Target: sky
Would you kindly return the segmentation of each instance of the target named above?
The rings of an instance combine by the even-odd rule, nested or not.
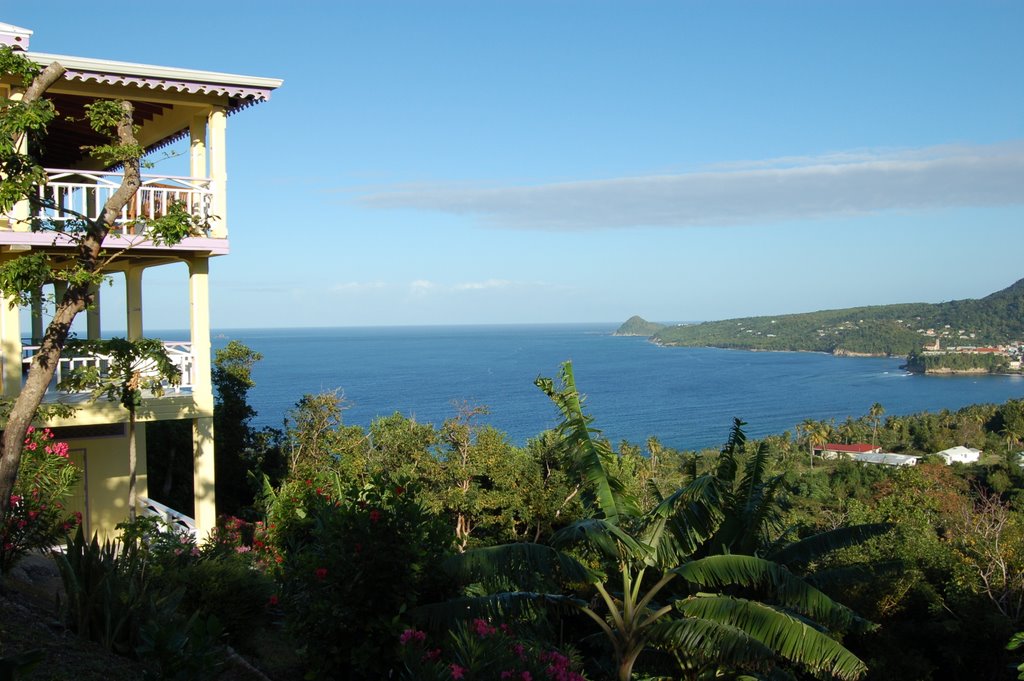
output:
[[[619,323],[635,313],[655,321],[693,321],[866,305],[983,297],[1024,277],[1024,39],[1024,2],[781,1],[773,2],[533,1],[214,2],[132,3],[124,17],[64,1],[4,3],[0,21],[32,29],[31,50],[284,79],[269,101],[230,117],[228,127],[230,254],[211,263],[211,302],[214,328],[595,322]],[[186,328],[188,299],[185,268],[177,266],[146,271],[146,328]]]

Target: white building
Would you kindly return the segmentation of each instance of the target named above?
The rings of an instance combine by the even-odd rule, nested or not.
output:
[[[874,452],[860,453],[851,455],[852,460],[864,463],[902,467],[903,466],[912,466],[917,464],[920,457],[916,456],[892,453]]]
[[[936,453],[937,456],[942,457],[947,465],[954,463],[975,463],[979,461],[982,450],[960,446],[956,446]]]

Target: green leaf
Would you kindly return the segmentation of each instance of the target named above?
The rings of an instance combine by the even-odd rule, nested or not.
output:
[[[843,629],[861,621],[851,610],[834,601],[825,594],[791,573],[788,569],[774,562],[752,556],[734,555],[715,555],[690,562],[671,571],[693,584],[705,588],[720,589],[737,586],[766,590],[771,600],[787,608],[800,612],[829,627]]]
[[[790,614],[760,603],[726,596],[696,596],[676,603],[677,608],[686,616],[728,625],[742,630],[783,658],[804,666],[817,673],[827,673],[840,679],[849,680],[860,678],[867,672],[866,665],[837,641]]]

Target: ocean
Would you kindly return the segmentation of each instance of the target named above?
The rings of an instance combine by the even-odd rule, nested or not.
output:
[[[614,442],[642,443],[654,435],[665,445],[681,449],[717,447],[725,440],[734,416],[748,422],[747,433],[755,437],[791,430],[805,418],[841,420],[864,415],[875,401],[882,404],[888,414],[900,415],[1024,397],[1024,376],[913,376],[900,369],[901,359],[835,357],[821,353],[755,352],[701,348],[662,348],[636,337],[614,337],[612,324],[215,330],[213,342],[215,350],[236,339],[264,356],[252,373],[256,383],[249,400],[258,413],[252,425],[281,427],[286,414],[304,394],[338,390],[346,399],[345,423],[366,426],[375,418],[396,412],[438,425],[457,414],[461,404],[486,407],[490,412],[478,420],[505,432],[516,445],[559,423],[555,408],[532,382],[539,376],[556,377],[562,362],[572,360],[578,389],[586,396],[586,410],[595,417],[594,425]]]

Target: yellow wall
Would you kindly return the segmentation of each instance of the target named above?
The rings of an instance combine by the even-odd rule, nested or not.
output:
[[[82,480],[75,496],[69,503],[70,510],[82,512],[88,534],[98,533],[101,540],[117,536],[116,525],[127,520],[127,509],[129,478],[128,455],[128,434],[120,437],[104,437],[67,439],[72,460],[81,468],[84,461]],[[137,471],[137,491],[139,496],[148,496],[146,461],[145,424],[138,424],[136,435],[138,460]],[[84,503],[87,494],[88,508]]]

